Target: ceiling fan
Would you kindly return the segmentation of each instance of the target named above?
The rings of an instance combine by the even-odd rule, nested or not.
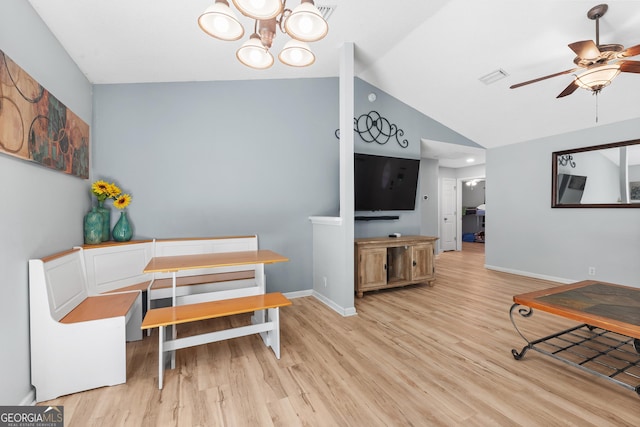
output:
[[[588,19],[595,20],[596,26],[596,41],[588,40],[575,42],[568,45],[571,50],[577,54],[574,61],[577,67],[513,85],[509,88],[513,89],[557,76],[579,72],[571,83],[556,98],[560,98],[571,94],[577,89],[581,87],[597,94],[605,87],[621,72],[640,73],[640,61],[635,61],[623,59],[640,54],[640,44],[627,48],[619,44],[599,44],[599,19],[607,12],[608,4],[600,4],[590,9],[587,14]]]

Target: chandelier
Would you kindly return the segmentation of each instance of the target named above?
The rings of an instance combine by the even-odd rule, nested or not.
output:
[[[286,8],[286,0],[231,0],[241,14],[255,20],[253,35],[236,51],[236,58],[245,65],[257,69],[265,69],[271,67],[275,59],[269,50],[277,29],[292,38],[284,46],[278,57],[281,62],[289,66],[302,67],[311,65],[315,60],[315,56],[307,43],[317,41],[325,37],[328,31],[328,24],[315,5],[313,0],[301,0],[300,4],[292,10]],[[213,37],[227,41],[239,40],[244,34],[244,29],[226,0],[215,0],[214,4],[206,9],[198,18],[198,24],[203,31]]]

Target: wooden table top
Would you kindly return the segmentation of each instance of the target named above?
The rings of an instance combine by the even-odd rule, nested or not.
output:
[[[161,272],[174,272],[182,270],[220,267],[255,264],[269,264],[289,261],[289,259],[270,250],[259,250],[255,251],[247,251],[185,255],[155,257],[151,259],[143,271],[144,273]]]
[[[518,304],[526,306],[598,327],[627,336],[640,339],[640,288],[637,288],[589,280],[514,296],[513,301]]]

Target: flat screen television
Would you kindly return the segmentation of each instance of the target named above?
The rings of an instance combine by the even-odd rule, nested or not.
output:
[[[587,178],[586,176],[573,175],[560,173],[558,176],[558,198],[557,203],[566,204],[580,204],[586,184]]]
[[[420,160],[380,156],[355,153],[354,158],[354,175],[355,211],[407,210],[414,210],[415,206]]]

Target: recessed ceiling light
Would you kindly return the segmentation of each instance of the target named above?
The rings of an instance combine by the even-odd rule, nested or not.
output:
[[[475,162],[475,159],[473,158],[467,158],[466,161],[467,163],[471,163]]]

